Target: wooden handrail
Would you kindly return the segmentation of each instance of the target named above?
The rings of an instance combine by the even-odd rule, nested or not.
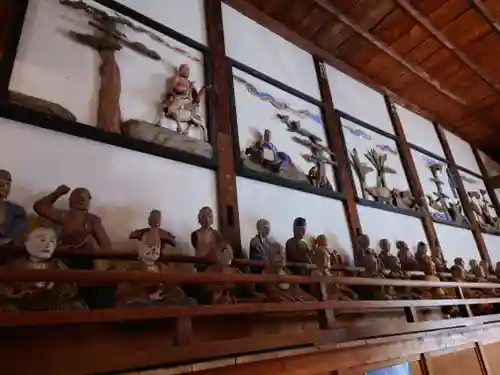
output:
[[[408,280],[359,278],[351,277],[336,277],[326,276],[320,277],[298,276],[291,275],[287,276],[263,274],[248,274],[198,273],[167,272],[157,273],[133,271],[108,271],[86,270],[36,270],[18,269],[6,267],[0,267],[0,282],[31,282],[42,281],[65,282],[74,282],[78,284],[114,284],[124,282],[159,282],[182,285],[189,284],[244,284],[277,283],[309,284],[316,283],[332,283],[346,285],[379,286],[433,287],[452,288],[456,287],[489,289],[500,288],[500,284],[494,283],[481,283]]]
[[[315,301],[268,303],[241,303],[230,305],[169,306],[165,307],[125,308],[119,308],[88,311],[84,310],[45,312],[0,313],[0,326],[58,325],[63,324],[88,323],[158,319],[188,317],[213,316],[222,316],[252,314],[314,311],[324,309],[333,309],[337,311],[356,309],[360,311],[364,309],[389,309],[409,307],[434,307],[458,305],[469,305],[489,303],[500,303],[500,298],[488,298],[484,299],[478,299],[413,300],[379,301]]]

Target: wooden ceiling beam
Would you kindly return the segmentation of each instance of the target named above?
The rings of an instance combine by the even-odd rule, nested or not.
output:
[[[327,0],[314,0],[315,3],[333,15],[343,23],[352,29],[358,34],[367,40],[388,55],[400,63],[423,80],[454,101],[464,106],[468,105],[466,101],[450,91],[442,87],[438,81],[434,79],[425,71],[421,68],[411,64],[402,56],[381,40],[359,26],[356,22],[351,19],[340,10]]]
[[[494,30],[500,34],[500,25],[497,20],[496,18],[489,8],[484,4],[482,0],[472,0],[470,1],[476,10],[488,21],[490,25]]]
[[[481,71],[480,67],[472,61],[439,30],[431,24],[431,22],[416,9],[412,6],[408,0],[395,0],[397,4],[409,14],[428,31],[441,43],[457,57],[463,63],[476,74],[486,83],[500,93],[500,83],[497,82],[496,79]],[[480,3],[484,6],[480,0],[475,0],[474,3]]]

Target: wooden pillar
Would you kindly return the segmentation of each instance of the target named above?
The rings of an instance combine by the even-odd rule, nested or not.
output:
[[[319,88],[323,104],[323,118],[325,130],[329,146],[335,154],[337,162],[336,175],[336,181],[337,189],[345,195],[344,206],[350,236],[354,251],[353,257],[358,265],[361,260],[360,254],[357,254],[356,246],[357,238],[361,232],[361,226],[356,203],[356,195],[352,178],[349,168],[348,158],[339,115],[335,112],[334,105],[327,78],[324,62],[315,57],[314,59]]]
[[[396,141],[402,163],[409,182],[411,194],[416,198],[419,198],[423,201],[425,196],[420,179],[418,175],[414,161],[400,120],[395,107],[387,95],[386,94],[385,99],[387,108],[395,133],[397,137]],[[444,260],[440,247],[438,238],[434,226],[431,214],[428,210],[426,205],[422,202],[424,215],[422,221],[428,244],[432,254]]]
[[[0,105],[6,102],[8,95],[8,89],[17,49],[21,35],[26,9],[28,4],[28,0],[2,0],[0,3]]]
[[[490,179],[484,163],[479,154],[479,150],[473,147],[473,152],[477,162],[487,191],[489,195],[497,216],[500,217],[500,203],[498,198],[495,192]]]
[[[234,156],[229,97],[229,81],[231,73],[228,67],[225,51],[221,0],[205,0],[205,12],[208,44],[209,50],[207,59],[212,76],[212,85],[210,92],[213,102],[213,111],[210,125],[217,127],[213,133],[216,137],[214,145],[218,164],[217,173],[217,190],[219,225],[223,236],[232,244],[236,257],[242,257],[236,182],[236,173]]]
[[[472,232],[481,257],[481,259],[487,261],[490,268],[492,267],[491,260],[484,241],[480,228],[473,211],[462,180],[458,172],[457,166],[454,159],[449,145],[442,127],[436,123],[434,123],[435,129],[445,154],[449,169],[456,185],[458,194],[463,206],[464,211],[470,222],[472,228]]]

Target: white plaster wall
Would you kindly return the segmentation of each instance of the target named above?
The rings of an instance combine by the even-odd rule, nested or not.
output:
[[[343,131],[348,152],[352,152],[353,148],[357,150],[360,159],[368,166],[372,167],[373,171],[366,176],[366,183],[367,187],[372,187],[376,186],[376,173],[375,169],[364,156],[369,150],[374,148],[378,153],[387,153],[387,160],[385,165],[395,170],[397,174],[386,174],[386,183],[388,188],[395,188],[401,191],[409,190],[409,186],[399,154],[396,143],[394,141],[379,134],[364,128],[352,122],[342,118]],[[358,196],[362,198],[361,187],[358,179],[351,166],[352,171]],[[381,150],[378,146],[388,146],[393,152]],[[358,132],[358,135],[353,134],[353,131]],[[365,136],[359,135],[361,131]],[[370,137],[370,139],[365,138]]]
[[[374,208],[358,205],[357,207],[363,233],[368,235],[371,240],[371,247],[378,252],[381,251],[377,243],[384,238],[388,239],[392,245],[392,254],[397,255],[396,242],[400,240],[405,241],[413,252],[416,250],[416,246],[419,241],[427,241],[425,233],[420,219],[413,217],[394,213]]]
[[[199,209],[205,205],[217,208],[215,175],[213,171],[157,157],[26,125],[8,120],[0,119],[0,168],[9,170],[13,177],[11,200],[20,204],[30,211],[35,200],[52,191],[60,184],[65,184],[73,188],[80,186],[87,187],[93,196],[91,211],[100,215],[112,241],[118,243],[127,239],[130,231],[147,226],[147,218],[151,209],[160,209],[163,213],[163,227],[177,235],[179,246],[185,253],[190,253],[190,233],[198,227],[197,216]],[[61,207],[66,207],[66,201],[63,197]]]
[[[434,225],[443,254],[449,265],[452,265],[455,257],[462,257],[468,265],[469,259],[475,259],[480,260],[480,254],[473,236],[472,232],[469,230],[446,225],[444,224],[439,224],[435,223]]]
[[[238,12],[226,4],[222,4],[226,53],[230,57],[285,84],[313,97],[319,99],[320,97],[318,84],[312,56],[308,53]]]
[[[352,261],[352,247],[347,226],[346,219],[342,203],[336,200],[276,186],[248,179],[237,177],[238,201],[242,242],[243,249],[248,253],[249,243],[256,233],[256,220],[263,218],[269,220],[271,224],[271,236],[284,246],[287,240],[293,236],[293,222],[296,217],[304,217],[307,221],[307,239],[310,244],[312,238],[320,234],[325,234],[329,241],[330,247],[339,250]]]
[[[396,105],[396,109],[408,142],[421,147],[439,156],[444,157],[444,152],[432,122],[399,105]]]
[[[482,234],[488,252],[490,256],[492,262],[494,267],[496,262],[500,262],[500,236],[489,234]]]
[[[276,115],[280,113],[288,115],[291,120],[299,120],[302,127],[321,138],[326,146],[326,136],[323,125],[307,117],[302,118],[290,112],[278,110],[268,102],[264,101],[248,92],[243,84],[234,79],[235,99],[240,147],[242,152],[256,141],[256,132],[264,133],[265,129],[269,129],[271,133],[271,140],[279,150],[287,153],[291,158],[296,166],[306,174],[313,165],[304,160],[302,155],[311,153],[308,148],[293,141],[291,137],[299,135],[288,131],[286,127]],[[237,69],[233,69],[233,74],[243,79],[256,87],[259,91],[271,94],[274,98],[282,100],[288,103],[295,109],[308,110],[316,115],[320,116],[319,108],[309,103],[256,78]],[[334,187],[333,169],[327,166],[327,175],[330,182]]]
[[[457,165],[468,169],[473,172],[481,174],[480,170],[475,157],[473,153],[472,148],[468,143],[452,133],[445,130],[444,131],[454,159]]]
[[[377,92],[330,66],[326,66],[326,71],[335,108],[347,113],[371,125],[393,134],[394,130],[388,113],[386,107],[383,95]]]
[[[206,32],[205,21],[204,0],[176,0],[172,1],[158,0],[119,0],[117,1],[156,21],[177,31],[202,44],[206,44]]]
[[[60,104],[72,112],[80,122],[90,125],[96,125],[98,94],[100,83],[99,70],[100,60],[97,53],[89,47],[81,45],[68,38],[66,34],[68,29],[89,34],[94,30],[87,25],[88,19],[82,11],[73,10],[59,4],[59,0],[38,0],[30,1],[10,85],[10,89]],[[166,88],[166,79],[174,75],[174,68],[183,63],[187,63],[191,69],[191,80],[195,81],[199,89],[204,83],[203,64],[192,60],[150,39],[147,35],[124,29],[130,40],[141,42],[161,55],[164,61],[153,61],[125,47],[115,55],[121,72],[122,90],[120,101],[123,120],[136,119],[155,122],[159,112],[160,99]],[[172,39],[159,35],[173,45],[185,49],[192,57],[202,59],[202,54]],[[174,123],[170,120],[163,119],[161,125],[175,129]],[[199,130],[193,129],[190,134],[197,137]],[[88,2],[99,8],[106,9],[94,3]]]
[[[432,175],[428,167],[428,163],[431,161],[438,163],[442,165],[442,170],[438,177],[445,183],[442,186],[443,192],[449,196],[451,201],[455,202],[458,198],[458,194],[455,196],[449,182],[448,177],[446,170],[447,165],[442,162],[432,158],[424,154],[412,149],[411,152],[424,194],[431,196],[435,199],[436,197],[434,193],[438,191],[437,190],[436,185],[431,181]],[[430,212],[436,211],[433,208],[429,207]]]

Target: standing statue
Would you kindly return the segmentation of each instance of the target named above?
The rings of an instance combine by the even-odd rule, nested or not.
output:
[[[87,309],[85,303],[78,298],[78,289],[75,284],[67,282],[49,282],[42,281],[38,282],[22,282],[5,285],[4,292],[0,292],[0,310],[15,311],[56,311],[82,309]],[[40,227],[32,231],[29,235],[25,245],[28,257],[17,259],[6,265],[9,269],[52,270],[66,269],[66,266],[60,260],[51,258],[57,246],[57,237],[55,232],[52,228]]]
[[[209,257],[216,260],[218,248],[223,239],[222,234],[212,227],[214,219],[213,210],[207,206],[203,206],[198,213],[198,223],[200,224],[200,228],[191,233],[191,243],[195,251],[195,256],[205,257]]]
[[[411,252],[407,244],[403,241],[397,241],[396,243],[396,247],[398,250],[397,256],[401,263],[403,269],[406,270],[418,270],[419,266],[417,261],[416,261],[414,256]]]
[[[307,264],[311,263],[308,244],[304,240],[305,235],[307,226],[306,220],[302,217],[297,217],[293,223],[293,237],[287,240],[285,248],[286,248],[286,261],[294,263],[302,263]],[[306,274],[306,267],[294,266],[289,268],[293,274]]]
[[[202,140],[207,141],[207,135],[206,128],[199,112],[201,101],[207,87],[203,86],[199,91],[195,88],[195,83],[189,80],[190,70],[188,64],[180,64],[177,74],[167,80],[167,91],[162,104],[165,116],[173,120],[177,123],[177,127],[176,131],[186,136],[193,125],[202,131]],[[181,123],[187,123],[187,126],[183,131]]]
[[[9,244],[13,242],[20,245],[28,231],[28,221],[26,212],[24,208],[7,200],[10,193],[12,181],[11,174],[5,170],[0,170],[0,245]]]
[[[156,232],[159,237],[161,241],[161,249],[163,250],[166,245],[171,245],[169,246],[175,247],[176,243],[175,240],[175,236],[171,233],[161,228],[162,215],[160,210],[152,210],[149,215],[148,222],[149,228],[137,229],[130,233],[129,237],[130,239],[141,240],[144,234]]]

